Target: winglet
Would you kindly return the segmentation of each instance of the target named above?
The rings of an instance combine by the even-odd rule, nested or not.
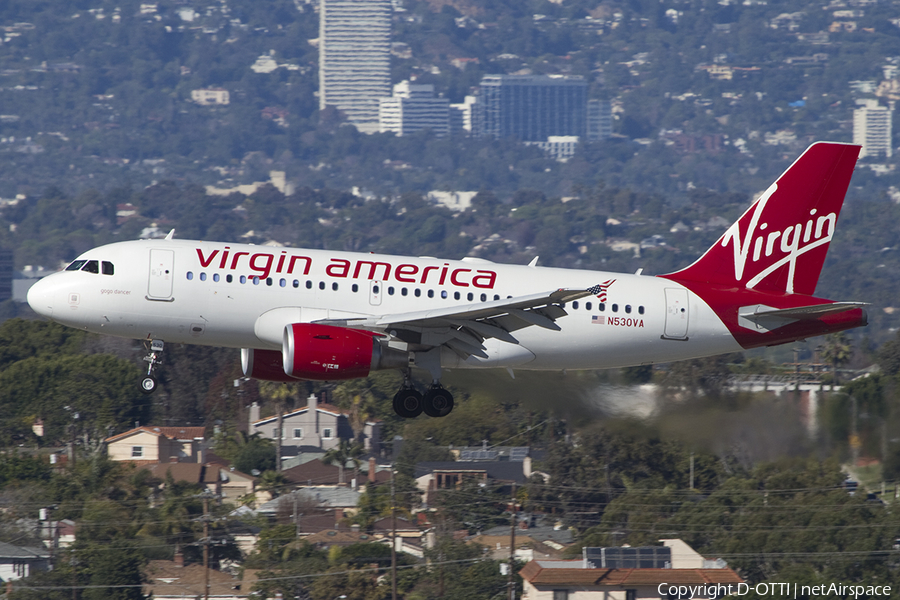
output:
[[[170,230],[170,231],[166,236],[164,239],[166,240],[170,240],[174,239],[175,228],[174,230],[174,228]]]

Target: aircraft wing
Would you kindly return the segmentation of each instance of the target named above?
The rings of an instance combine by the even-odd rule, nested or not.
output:
[[[356,318],[319,320],[315,323],[380,331],[422,350],[445,345],[465,359],[471,355],[488,358],[483,342],[488,338],[494,338],[513,344],[519,343],[511,332],[530,326],[537,326],[552,330],[561,330],[554,320],[568,314],[562,304],[599,293],[600,288],[596,286],[588,289],[559,289],[549,292],[470,304],[403,313]]]

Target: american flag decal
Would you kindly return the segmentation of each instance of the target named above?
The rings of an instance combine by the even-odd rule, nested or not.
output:
[[[587,289],[591,294],[595,294],[600,302],[607,302],[607,289],[617,280],[613,279],[614,280],[608,280],[602,283]]]
[[[605,323],[605,316],[598,316],[594,315],[591,320],[592,324],[604,325]]]

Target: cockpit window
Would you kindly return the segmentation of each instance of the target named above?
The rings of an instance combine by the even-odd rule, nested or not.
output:
[[[77,271],[81,269],[87,261],[83,260],[75,260],[64,270],[69,271]]]
[[[102,261],[101,266],[102,270],[102,274],[107,275],[114,275],[114,267],[113,263],[106,261]]]
[[[92,273],[99,273],[99,264],[97,260],[88,260],[81,270]]]

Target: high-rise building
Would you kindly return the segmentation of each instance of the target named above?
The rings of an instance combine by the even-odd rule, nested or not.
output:
[[[862,146],[860,158],[871,156],[879,156],[892,157],[892,117],[893,107],[880,106],[877,100],[871,99],[857,101],[862,105],[854,110],[853,127],[853,142]]]
[[[448,135],[450,126],[450,105],[448,99],[435,97],[433,84],[413,84],[408,81],[404,81],[393,86],[393,97],[379,99],[379,129],[382,133],[392,132],[399,136],[406,135],[425,129],[431,129],[436,136]]]
[[[608,100],[590,99],[587,105],[587,140],[594,141],[608,139],[612,136],[612,105]]]
[[[363,132],[373,133],[379,130],[379,99],[390,95],[390,42],[391,0],[321,0],[320,7],[319,64],[319,94],[320,110],[332,105],[344,112],[350,122]]]
[[[500,138],[514,137],[527,142],[544,142],[551,136],[585,136],[587,131],[587,83],[581,76],[547,76],[487,75],[481,81],[477,106],[479,114],[477,119],[473,119],[478,127],[478,134]]]

